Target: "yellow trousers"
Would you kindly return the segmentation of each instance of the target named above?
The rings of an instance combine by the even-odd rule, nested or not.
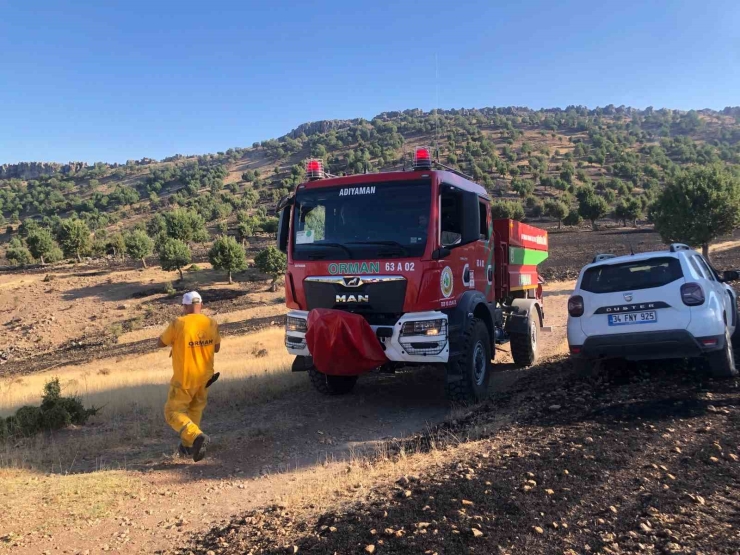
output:
[[[199,427],[204,409],[207,403],[207,389],[205,385],[191,389],[185,389],[170,385],[167,401],[164,408],[165,421],[180,435],[182,443],[185,447],[191,447],[196,437],[202,433]]]

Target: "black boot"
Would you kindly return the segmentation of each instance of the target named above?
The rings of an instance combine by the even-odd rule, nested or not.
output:
[[[186,447],[181,442],[178,446],[178,455],[181,457],[191,457],[193,453],[192,452],[192,448],[190,447]]]
[[[206,450],[207,446],[210,441],[209,437],[201,432],[195,439],[193,443],[192,450],[192,454],[194,462],[198,462],[204,458],[206,454]]]

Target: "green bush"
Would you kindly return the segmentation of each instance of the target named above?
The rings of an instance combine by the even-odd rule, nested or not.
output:
[[[4,419],[0,418],[0,441],[10,438],[21,437],[29,437],[41,432],[62,429],[72,424],[79,425],[84,425],[90,417],[96,414],[101,409],[93,407],[87,410],[80,400],[74,397],[62,397],[61,388],[58,378],[54,378],[45,384],[41,407],[29,406],[24,406],[17,410],[15,415]]]

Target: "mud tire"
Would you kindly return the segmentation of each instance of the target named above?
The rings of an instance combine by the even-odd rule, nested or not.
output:
[[[539,330],[538,319],[535,314],[530,312],[527,322],[528,333],[516,334],[511,334],[510,341],[511,353],[516,367],[521,368],[529,367],[535,363],[537,358],[539,340],[538,342]]]
[[[447,364],[455,364],[452,375],[461,375],[461,379],[445,383],[445,389],[446,396],[449,401],[457,403],[472,403],[484,400],[488,395],[488,389],[492,368],[492,362],[491,338],[485,324],[482,320],[473,318],[469,322],[463,334],[462,343],[462,353],[457,360]]]
[[[307,370],[312,384],[317,391],[325,395],[342,395],[350,393],[353,389],[357,381],[357,376],[333,376],[321,373],[315,366],[311,365]]]

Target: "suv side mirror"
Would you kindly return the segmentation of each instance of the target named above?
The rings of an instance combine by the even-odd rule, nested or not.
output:
[[[279,250],[287,254],[290,223],[290,218],[291,206],[289,205],[282,208],[280,212],[277,234],[277,245]]]
[[[740,280],[740,273],[736,270],[729,270],[723,272],[721,280],[723,282],[727,282],[736,281]]]

